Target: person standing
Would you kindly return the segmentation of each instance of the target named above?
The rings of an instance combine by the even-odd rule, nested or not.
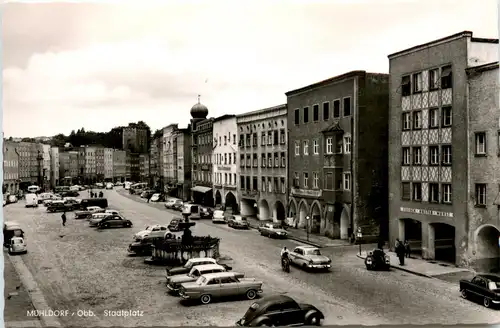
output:
[[[62,219],[62,225],[65,226],[66,222],[66,212],[64,211],[61,217]]]
[[[411,252],[410,244],[409,244],[408,240],[405,240],[404,244],[405,248],[405,254],[407,258],[410,258]]]
[[[395,250],[397,256],[399,260],[401,266],[404,265],[405,253],[405,247],[403,243],[398,239],[396,239]]]

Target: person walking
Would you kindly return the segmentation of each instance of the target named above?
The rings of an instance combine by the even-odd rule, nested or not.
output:
[[[99,198],[103,198],[103,193],[104,192],[100,191],[99,196]]]
[[[66,213],[65,210],[61,216],[62,220],[62,225],[65,226],[66,222]]]
[[[399,260],[401,266],[405,265],[404,264],[405,254],[405,247],[403,243],[398,239],[396,239],[395,250],[397,256]]]
[[[405,254],[407,258],[410,258],[411,252],[410,244],[409,244],[408,240],[405,240],[404,244],[405,250]]]

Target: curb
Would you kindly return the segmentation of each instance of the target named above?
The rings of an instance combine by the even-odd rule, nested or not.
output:
[[[419,276],[431,279],[435,279],[434,277],[418,272],[407,269],[400,266],[395,266],[391,264],[390,267],[398,270],[413,274]],[[357,257],[364,260],[366,257],[361,256],[363,255],[356,254]]]

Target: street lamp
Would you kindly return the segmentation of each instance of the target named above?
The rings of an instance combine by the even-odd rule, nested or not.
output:
[[[307,241],[309,241],[309,227],[310,217],[308,216],[306,216],[306,225],[307,237]]]

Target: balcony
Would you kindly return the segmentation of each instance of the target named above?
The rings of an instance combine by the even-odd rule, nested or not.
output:
[[[291,196],[295,196],[313,198],[321,198],[323,193],[323,190],[303,189],[295,188],[291,188]]]
[[[259,191],[255,190],[241,190],[242,196],[245,197],[249,197],[254,198],[258,196],[259,195]]]
[[[340,167],[338,168],[343,167],[343,154],[341,153],[335,153],[331,154],[325,154],[324,157],[323,167],[333,167],[331,168]]]

